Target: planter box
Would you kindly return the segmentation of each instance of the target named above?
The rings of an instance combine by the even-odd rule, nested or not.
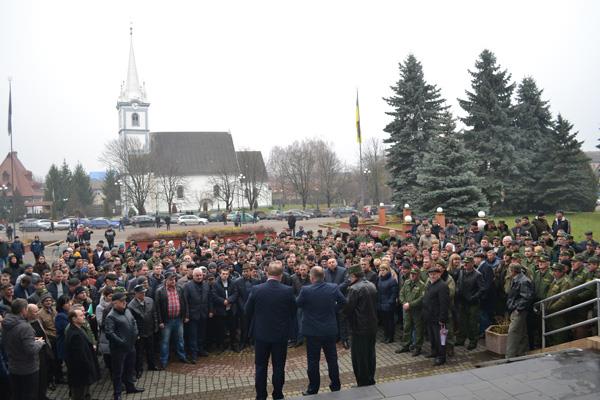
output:
[[[505,355],[506,353],[508,334],[501,334],[495,332],[491,329],[500,325],[490,325],[485,332],[485,345],[487,350],[500,355]]]
[[[176,248],[178,248],[184,239],[180,236],[175,236],[171,237],[167,236],[161,236],[160,238],[156,237],[157,238],[139,239],[135,240],[138,247],[143,251],[147,250],[148,246],[152,244],[154,240],[164,240],[167,242],[172,240]],[[230,239],[234,241],[240,240],[244,240],[248,239],[251,235],[251,233],[241,232],[230,232],[232,233],[222,234],[218,237],[225,239]],[[254,232],[254,235],[259,243],[267,236],[272,237],[276,235],[271,232]],[[128,239],[124,242],[127,247],[130,245],[131,241],[132,240]],[[211,239],[215,237],[215,235],[206,235]]]

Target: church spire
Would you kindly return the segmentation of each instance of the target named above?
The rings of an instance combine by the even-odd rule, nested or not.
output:
[[[128,67],[127,75],[127,79],[125,83],[122,87],[121,94],[119,101],[128,102],[135,100],[142,102],[146,102],[145,88],[140,84],[138,76],[133,47],[133,29],[130,25],[130,47]]]

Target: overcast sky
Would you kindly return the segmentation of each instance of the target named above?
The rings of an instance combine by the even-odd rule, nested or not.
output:
[[[600,2],[596,1],[417,1],[130,1],[50,1],[0,0],[0,147],[3,158],[10,149],[6,128],[9,76],[13,76],[13,119],[14,147],[23,163],[38,176],[44,176],[51,163],[60,163],[64,157],[71,166],[80,161],[89,172],[105,169],[97,158],[107,141],[117,137],[117,112],[115,107],[121,83],[126,77],[129,43],[129,24],[133,21],[135,53],[140,80],[145,82],[150,103],[149,120],[151,131],[208,130],[231,131],[236,147],[262,150],[266,159],[272,145],[284,145],[298,139],[316,136],[333,142],[339,155],[348,163],[357,161],[354,118],[355,96],[359,89],[363,137],[384,138],[389,108],[382,98],[391,95],[390,86],[398,80],[398,65],[411,51],[423,63],[426,80],[439,86],[455,114],[462,115],[456,101],[471,84],[468,72],[484,47],[494,51],[502,67],[508,68],[515,81],[532,75],[551,104],[552,113],[561,112],[577,129],[586,150],[593,150],[599,136],[600,115]]]

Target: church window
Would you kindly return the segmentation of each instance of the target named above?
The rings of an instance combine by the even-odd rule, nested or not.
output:
[[[140,126],[139,121],[139,114],[137,113],[133,113],[132,116],[132,126],[134,127],[138,127]]]
[[[2,174],[2,178],[4,182],[7,182],[9,180],[10,176],[8,172],[6,171],[5,170]]]
[[[184,197],[184,187],[182,185],[178,185],[180,186],[177,186],[177,198],[179,199],[183,199]]]
[[[218,198],[220,195],[220,189],[219,185],[214,185],[213,190],[213,194],[215,198]]]

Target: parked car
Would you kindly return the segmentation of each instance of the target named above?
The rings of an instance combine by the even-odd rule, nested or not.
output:
[[[57,230],[68,230],[70,227],[71,221],[68,219],[62,219],[64,220],[57,221],[55,224],[54,229]]]
[[[51,223],[52,221],[48,219],[35,219],[29,218],[24,220],[19,223],[19,230],[23,232],[30,231],[45,231],[50,230]]]
[[[340,207],[338,208],[333,208],[329,210],[329,215],[336,218],[348,217],[349,216],[354,212],[358,212],[355,208],[351,207]]]
[[[235,221],[238,213],[241,215],[241,222],[244,223],[252,223],[256,222],[254,218],[251,214],[244,212],[233,212],[227,215],[227,220],[230,221]]]
[[[178,218],[177,223],[183,226],[192,225],[205,225],[208,223],[208,219],[204,218],[201,218],[195,215],[183,215]]]
[[[263,219],[274,220],[282,220],[283,218],[283,213],[279,210],[272,210],[268,213],[266,213],[266,217]]]
[[[318,209],[308,209],[304,211],[310,214],[312,218],[317,218],[329,216],[326,213],[320,209],[316,208]]]
[[[123,219],[123,222],[125,226],[128,226],[132,224],[130,218],[126,216],[122,216],[124,217],[115,217],[111,218],[111,222],[117,223],[116,224],[117,228],[118,227],[121,219]]]
[[[90,219],[89,226],[90,228],[97,229],[108,229],[109,227],[118,228],[119,224],[120,223],[116,222],[110,220],[106,218],[95,218],[91,220]]]
[[[214,213],[210,213],[207,218],[209,222],[223,222],[223,213],[221,212],[212,212]]]
[[[267,213],[263,211],[256,211],[252,214],[255,215],[260,220],[268,219],[267,218]]]
[[[296,218],[298,220],[307,220],[312,217],[311,216],[310,214],[302,210],[292,209],[288,210],[283,213],[283,218],[287,218],[290,214],[293,214]]]
[[[147,215],[136,215],[138,216],[133,216],[131,219],[131,223],[133,226],[142,227],[151,227],[155,225],[155,218],[151,216]]]

